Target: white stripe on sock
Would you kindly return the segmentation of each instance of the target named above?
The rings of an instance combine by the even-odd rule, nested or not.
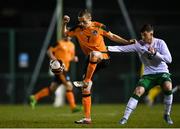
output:
[[[133,98],[132,96],[129,100],[124,113],[124,118],[128,119],[130,115],[136,107],[138,103],[138,100]]]
[[[165,114],[170,115],[172,105],[173,99],[173,94],[169,95],[165,95],[164,98],[165,112]]]

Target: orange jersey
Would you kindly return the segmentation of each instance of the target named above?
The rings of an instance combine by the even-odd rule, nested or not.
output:
[[[109,35],[109,31],[107,31],[105,30],[105,26],[102,24],[98,22],[92,22],[90,27],[86,28],[82,28],[81,26],[78,26],[73,29],[72,29],[68,32],[67,33],[68,36],[75,37],[77,38],[80,44],[81,48],[85,55],[89,55],[91,51],[101,51],[105,52],[107,51],[103,36]],[[109,58],[107,54],[103,54],[104,56],[104,58]]]
[[[74,59],[75,53],[75,48],[74,44],[70,41],[61,40],[59,41],[58,41],[56,46],[54,47],[50,47],[50,49],[53,53],[55,57],[59,60],[62,60],[65,65],[65,70],[67,71],[69,70],[70,62],[71,61]]]

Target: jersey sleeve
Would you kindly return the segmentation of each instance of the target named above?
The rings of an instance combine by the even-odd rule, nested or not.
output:
[[[107,36],[105,37],[110,36],[110,34],[111,34],[109,29],[106,25],[102,24],[101,28],[103,31],[103,36]]]
[[[157,60],[163,61],[167,63],[171,63],[172,62],[172,58],[169,50],[166,44],[162,39],[161,42],[161,50],[156,52],[156,55],[153,57]]]
[[[110,32],[108,28],[106,27],[107,26],[99,22],[94,22],[95,26],[101,29],[102,31],[101,30],[102,33],[101,34],[105,36],[106,35]]]
[[[125,53],[132,52],[136,52],[137,51],[136,44],[130,44],[132,45],[118,46],[108,46],[107,45],[108,51],[113,52],[118,52]]]
[[[52,52],[53,54],[57,51],[58,47],[58,46],[61,41],[57,41],[55,45],[51,46],[50,46],[48,50]]]
[[[65,34],[68,34],[66,35],[72,37],[75,36],[75,32],[73,31],[69,31]]]

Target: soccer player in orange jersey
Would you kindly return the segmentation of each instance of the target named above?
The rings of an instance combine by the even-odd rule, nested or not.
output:
[[[70,107],[73,113],[74,112],[80,111],[80,110],[76,105],[73,91],[73,87],[71,82],[68,78],[67,72],[69,71],[70,63],[72,61],[77,61],[77,57],[75,55],[75,47],[73,43],[71,42],[70,37],[65,37],[65,38],[57,42],[56,46],[54,47],[50,47],[47,52],[48,56],[49,56],[50,60],[60,60],[64,63],[65,67],[65,71],[59,74],[60,73],[56,74],[55,75],[54,79],[51,83],[49,87],[46,87],[41,90],[35,94],[30,96],[30,103],[32,107],[33,108],[34,108],[38,101],[43,98],[47,96],[51,95],[51,93],[54,93],[57,88],[60,84],[64,84],[64,85],[66,88],[66,97],[69,103]]]
[[[85,118],[75,121],[75,123],[80,124],[90,124],[91,122],[91,96],[92,78],[93,74],[100,69],[107,66],[109,63],[109,56],[105,45],[104,38],[105,37],[109,38],[111,40],[119,43],[128,44],[134,43],[134,40],[127,40],[109,31],[104,24],[94,21],[92,21],[91,13],[87,10],[83,10],[79,12],[78,18],[79,24],[77,25],[73,28],[69,30],[67,28],[67,24],[70,20],[70,17],[66,15],[64,17],[63,26],[63,30],[64,34],[69,36],[72,37],[76,37],[79,43],[82,50],[87,57],[88,55],[88,62],[87,69],[85,73],[84,80],[82,81],[74,81],[73,84],[77,87],[81,87],[82,89],[82,102],[84,110]]]

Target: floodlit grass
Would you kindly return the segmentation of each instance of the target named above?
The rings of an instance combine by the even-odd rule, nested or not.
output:
[[[125,125],[119,125],[118,122],[119,120],[122,116],[124,111],[125,105],[125,104],[120,105],[116,104],[103,104],[99,105],[93,105],[92,110],[92,117],[93,123],[89,125],[80,125],[74,124],[74,120],[77,120],[83,117],[82,111],[81,113],[71,113],[71,112],[68,106],[66,106],[59,108],[55,108],[51,105],[38,105],[35,110],[31,109],[28,105],[0,105],[0,128],[56,128],[127,128],[125,127],[134,128],[160,128],[158,127],[165,128],[171,128],[171,127],[175,128],[180,127],[180,104],[175,104],[173,105],[172,116],[171,114],[173,121],[174,119],[174,125],[167,125],[162,118],[164,106],[162,105],[156,105],[153,107],[149,107],[145,105],[140,104],[130,118],[127,124]]]

